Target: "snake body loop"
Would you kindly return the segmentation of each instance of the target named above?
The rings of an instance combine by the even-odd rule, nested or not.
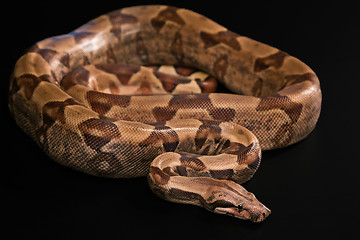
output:
[[[189,10],[166,6],[137,6],[119,10],[100,16],[70,33],[53,37],[37,42],[16,63],[10,84],[9,107],[18,125],[53,159],[63,165],[92,175],[115,178],[148,176],[150,186],[156,195],[171,201],[199,205],[211,211],[254,221],[263,221],[271,211],[238,184],[248,181],[259,167],[261,155],[260,147],[265,150],[284,147],[302,140],[314,129],[321,110],[321,91],[317,76],[306,64],[278,49],[237,34],[203,16]],[[235,94],[213,93],[215,79],[197,72],[193,80],[183,77],[174,77],[153,67],[147,68],[141,66],[151,64],[163,64],[196,68],[214,77]],[[192,71],[180,67],[182,73]]]

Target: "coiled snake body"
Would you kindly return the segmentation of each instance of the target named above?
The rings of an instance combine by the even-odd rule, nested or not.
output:
[[[138,177],[148,175],[149,184],[155,194],[170,201],[200,205],[211,211],[260,222],[269,215],[270,211],[240,185],[252,177],[260,163],[261,149],[274,149],[292,144],[306,137],[314,128],[320,113],[321,103],[321,92],[318,79],[313,71],[301,61],[275,48],[232,32],[205,17],[191,11],[167,6],[136,6],[115,11],[97,18],[70,33],[42,40],[29,49],[16,63],[10,86],[9,107],[18,125],[35,140],[48,156],[61,164],[92,175],[116,178]],[[201,83],[196,74],[193,80],[167,75],[155,67],[147,68],[138,66],[149,64],[166,64],[192,67],[204,71],[217,79],[235,94],[211,93],[213,81],[208,77],[203,77],[211,83]],[[192,72],[185,67],[179,73]]]

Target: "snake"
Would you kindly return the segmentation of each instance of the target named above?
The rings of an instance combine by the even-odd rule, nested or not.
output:
[[[50,158],[67,167],[95,176],[113,178],[129,178],[146,176],[151,190],[159,197],[172,202],[190,204],[203,207],[209,211],[255,222],[262,222],[272,212],[241,185],[249,180],[258,169],[261,159],[261,151],[286,147],[303,139],[314,129],[320,114],[322,96],[318,77],[305,63],[281,50],[233,32],[204,16],[190,10],[164,5],[148,5],[123,8],[100,16],[69,33],[47,38],[34,44],[17,60],[10,81],[8,106],[18,126],[31,137]],[[225,87],[232,93],[214,91],[217,84]]]

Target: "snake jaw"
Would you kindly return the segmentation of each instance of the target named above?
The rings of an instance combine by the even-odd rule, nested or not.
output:
[[[264,220],[270,215],[271,211],[271,210],[261,204],[261,206],[257,206],[257,207],[252,206],[247,209],[240,209],[237,207],[216,207],[213,212],[220,214],[224,214],[237,218],[244,220],[249,220],[255,222],[260,222]]]

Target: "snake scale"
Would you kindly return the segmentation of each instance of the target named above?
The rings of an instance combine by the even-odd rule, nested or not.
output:
[[[264,220],[271,212],[240,185],[250,179],[259,167],[262,150],[284,147],[304,139],[315,127],[321,108],[321,93],[319,81],[315,73],[303,62],[278,49],[237,34],[201,15],[189,10],[166,6],[150,5],[125,8],[100,16],[70,33],[48,38],[33,45],[17,62],[10,82],[9,107],[16,122],[52,159],[61,164],[92,175],[113,178],[127,178],[147,175],[150,187],[157,196],[170,201],[198,205],[211,211],[257,222]],[[214,82],[213,77],[235,94],[212,93]],[[178,66],[177,70],[162,71],[156,66],[164,64]],[[198,69],[212,76],[199,81],[201,73],[195,73],[187,67]],[[171,71],[178,72],[181,76],[171,76]],[[191,81],[185,75],[196,75]],[[150,68],[145,65],[157,65]]]

